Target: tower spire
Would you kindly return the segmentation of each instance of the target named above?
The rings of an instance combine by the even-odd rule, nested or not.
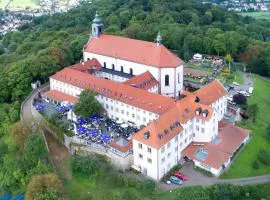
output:
[[[92,24],[92,36],[97,38],[98,37],[103,33],[103,25],[100,18],[99,19],[98,11],[96,11],[95,17]]]
[[[162,42],[162,37],[159,31],[157,36],[156,39],[157,46],[160,46]]]

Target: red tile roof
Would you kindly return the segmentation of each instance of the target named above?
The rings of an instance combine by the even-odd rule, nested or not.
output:
[[[129,142],[124,146],[122,146],[118,144],[117,145],[117,141],[113,141],[115,142],[110,143],[110,146],[115,149],[123,153],[127,152],[127,151],[132,149],[132,142],[131,141],[127,141]]]
[[[78,70],[82,72],[90,73],[91,74],[96,71],[99,71],[102,67],[102,66],[95,57],[94,59],[93,57],[93,59],[85,61],[86,62],[79,63],[71,66],[69,67],[77,70]]]
[[[149,124],[149,125],[140,131],[134,134],[132,138],[142,143],[152,147],[158,149],[165,145],[167,143],[174,137],[178,134],[183,130],[182,124],[186,123],[186,122],[194,117],[198,117],[205,120],[209,120],[213,114],[213,110],[211,107],[199,104],[195,102],[190,98],[184,98],[183,100],[176,102],[176,105],[170,110],[164,114],[158,119]],[[203,111],[207,109],[209,114],[205,117],[202,116],[202,114],[196,116],[196,109],[201,108]],[[144,134],[147,132],[150,132],[150,137],[147,139],[144,138]],[[166,128],[168,130],[168,134],[163,133]],[[174,125],[179,121],[179,127]],[[162,139],[158,138],[161,133],[162,135]],[[171,130],[171,126],[174,126],[173,130]]]
[[[218,169],[225,163],[229,161],[230,157],[230,154],[220,151],[220,149],[214,144],[210,143],[206,143],[192,142],[188,147],[183,150],[183,154],[192,160],[196,160],[209,166],[213,168]],[[207,151],[208,155],[204,160],[200,159],[196,157],[196,152],[200,150],[200,148],[202,148]]]
[[[219,169],[224,163],[228,161],[231,156],[233,156],[233,155],[246,138],[249,137],[250,133],[248,130],[226,123],[219,123],[222,127],[223,128],[219,127],[218,142],[213,141],[208,143],[204,143],[194,142],[189,145],[185,150],[184,148],[183,154],[193,160],[198,160],[198,161],[208,165],[216,169]],[[208,155],[205,160],[202,160],[196,157],[196,153],[199,148],[201,148],[205,149],[208,153]]]
[[[158,85],[158,82],[149,71],[147,71],[139,75],[135,76],[130,79],[126,80],[128,81],[123,82],[124,84],[132,86],[138,88],[148,90],[148,89]]]
[[[87,44],[84,48],[85,51],[88,52],[120,59],[138,63],[155,67],[160,68],[174,68],[179,66],[183,64],[184,62],[174,54],[165,47],[163,45],[157,46],[157,44],[150,42],[132,39],[117,36],[109,35],[102,34],[99,38],[90,38]]]
[[[60,102],[67,101],[74,104],[78,103],[79,99],[73,96],[65,94],[65,93],[55,90],[50,90],[42,94],[43,97],[46,97],[50,99],[55,100]]]
[[[165,145],[166,144],[173,138],[181,132],[182,132],[183,128],[180,123],[176,126],[175,122],[176,124],[177,120],[179,123],[179,119],[178,119],[176,114],[175,109],[171,109],[171,110],[161,116],[160,117],[159,119],[155,120],[146,127],[133,135],[132,138],[142,143],[152,147],[158,149]],[[145,134],[146,134],[149,133],[149,138],[145,140]],[[174,128],[172,129],[170,128],[173,124]],[[164,130],[168,131],[166,135],[164,131]],[[159,137],[161,136],[162,138]]]
[[[232,155],[238,148],[245,139],[250,136],[250,131],[234,125],[228,123],[227,125],[220,129],[218,136],[221,140],[220,143],[217,144],[219,148],[223,151]]]
[[[136,107],[161,115],[171,109],[175,104],[175,100],[161,95],[148,92],[148,91],[136,88],[117,82],[101,78],[69,68],[66,68],[51,76],[51,78],[71,85],[76,86],[82,89],[89,89],[99,94]]]
[[[210,105],[220,98],[226,95],[227,93],[227,91],[221,83],[217,80],[214,81],[201,88],[193,93],[192,94],[199,97],[200,101],[200,103],[207,105]]]

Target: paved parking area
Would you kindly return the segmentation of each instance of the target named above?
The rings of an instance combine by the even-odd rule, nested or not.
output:
[[[160,188],[162,189],[169,190],[174,189],[179,187],[192,186],[198,185],[205,186],[212,185],[218,183],[218,179],[215,177],[209,177],[199,172],[194,169],[194,165],[192,161],[190,161],[185,163],[184,163],[182,168],[181,171],[185,174],[189,176],[189,180],[185,181],[183,185],[182,186],[178,186],[174,184],[170,184],[170,185],[164,183],[160,183]]]
[[[215,177],[210,177],[203,174],[199,172],[194,169],[194,165],[192,161],[191,161],[184,163],[184,164],[181,170],[183,173],[189,176],[189,180],[184,183],[184,184],[188,186],[195,185],[211,185],[217,182],[218,179]]]

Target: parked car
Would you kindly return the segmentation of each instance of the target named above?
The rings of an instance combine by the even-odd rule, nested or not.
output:
[[[173,173],[173,177],[174,176],[184,181],[186,181],[190,178],[188,176],[184,174],[180,171],[176,171]]]
[[[170,182],[175,184],[178,185],[182,185],[183,183],[183,181],[178,178],[174,176],[171,176],[169,179]]]

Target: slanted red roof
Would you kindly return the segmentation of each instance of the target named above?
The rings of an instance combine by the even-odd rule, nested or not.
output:
[[[95,58],[88,60],[84,62],[80,63],[70,66],[70,68],[78,70],[82,72],[89,73],[91,74],[95,72],[95,71],[99,71],[102,67],[102,65],[98,62],[99,61]]]
[[[176,123],[180,121],[179,120],[175,114],[175,109],[171,109],[170,111],[162,115],[159,119],[155,120],[146,127],[133,135],[132,138],[142,143],[152,147],[158,149],[165,145],[166,144],[173,138],[181,132],[183,131],[183,126],[182,128],[181,124],[176,125]],[[145,134],[149,134],[149,138],[145,140]],[[167,134],[165,134],[165,130],[168,130]],[[174,127],[172,130],[170,126]]]
[[[250,133],[248,130],[235,126],[231,124],[225,123],[221,122],[223,123],[219,123],[219,133],[215,142],[215,140],[211,142],[207,143],[195,142],[191,143],[185,150],[184,148],[183,154],[193,160],[197,160],[202,163],[206,164],[216,169],[219,169],[223,164],[229,160],[237,150],[247,137],[249,137]],[[201,158],[196,157],[196,152],[201,148],[205,149],[208,153],[208,155],[205,160],[199,159]]]
[[[124,82],[123,83],[130,86],[142,89],[148,90],[148,89],[158,85],[158,82],[149,71],[147,71],[139,75],[133,77]]]
[[[117,36],[109,35],[102,34],[99,38],[90,38],[84,49],[84,51],[88,52],[120,59],[142,64],[151,66],[159,68],[174,68],[179,66],[183,64],[184,62],[174,54],[162,45],[158,46],[156,43],[138,40],[121,37]]]
[[[123,153],[127,152],[127,151],[132,149],[132,142],[130,141],[128,141],[123,138],[119,138],[118,140],[111,143],[110,144],[111,147]]]
[[[213,114],[213,110],[211,107],[199,104],[195,102],[193,98],[187,97],[177,102],[176,102],[175,106],[170,109],[169,111],[162,115],[159,119],[155,120],[146,127],[140,131],[134,134],[132,138],[142,143],[152,147],[158,149],[165,145],[167,143],[174,137],[182,132],[183,128],[181,125],[185,123],[193,118],[199,118],[203,120],[207,121],[211,118]],[[202,111],[208,110],[208,114],[204,117],[201,112],[198,116],[195,111],[200,107]],[[144,138],[144,134],[148,132],[150,133],[150,137],[147,139]],[[163,133],[166,128],[168,130],[168,134]],[[158,138],[161,133],[162,135],[162,139]],[[180,126],[176,126],[176,123],[180,123]],[[171,126],[175,128],[171,129]]]
[[[244,140],[250,135],[250,131],[246,129],[240,128],[242,127],[235,126],[231,124],[227,123],[227,125],[222,128],[218,127],[220,128],[218,136],[220,139],[220,143],[217,144],[219,148],[223,151],[232,155],[239,147]]]
[[[51,76],[51,78],[71,85],[76,86],[82,89],[88,89],[106,97],[111,98],[124,103],[140,108],[159,115],[164,113],[171,109],[175,104],[175,100],[161,95],[152,93],[145,90],[140,89],[136,88],[117,82],[101,78],[69,68],[66,68]]]
[[[41,95],[46,98],[46,97],[50,99],[55,100],[60,102],[67,101],[71,103],[75,104],[79,102],[79,99],[73,96],[65,94],[65,93],[55,90],[50,90],[46,92]]]
[[[199,97],[200,101],[200,103],[207,105],[210,105],[216,101],[220,98],[226,95],[227,93],[227,91],[222,84],[217,80],[214,81],[206,85],[193,93],[192,94]]]
[[[220,150],[215,144],[209,143],[204,143],[192,142],[188,147],[183,150],[183,154],[192,160],[196,160],[209,166],[213,168],[218,169],[225,163],[229,161],[230,157],[230,154],[220,151]],[[206,152],[207,150],[208,155],[205,159],[201,159],[196,156],[196,152],[200,150],[200,148],[203,148]]]

